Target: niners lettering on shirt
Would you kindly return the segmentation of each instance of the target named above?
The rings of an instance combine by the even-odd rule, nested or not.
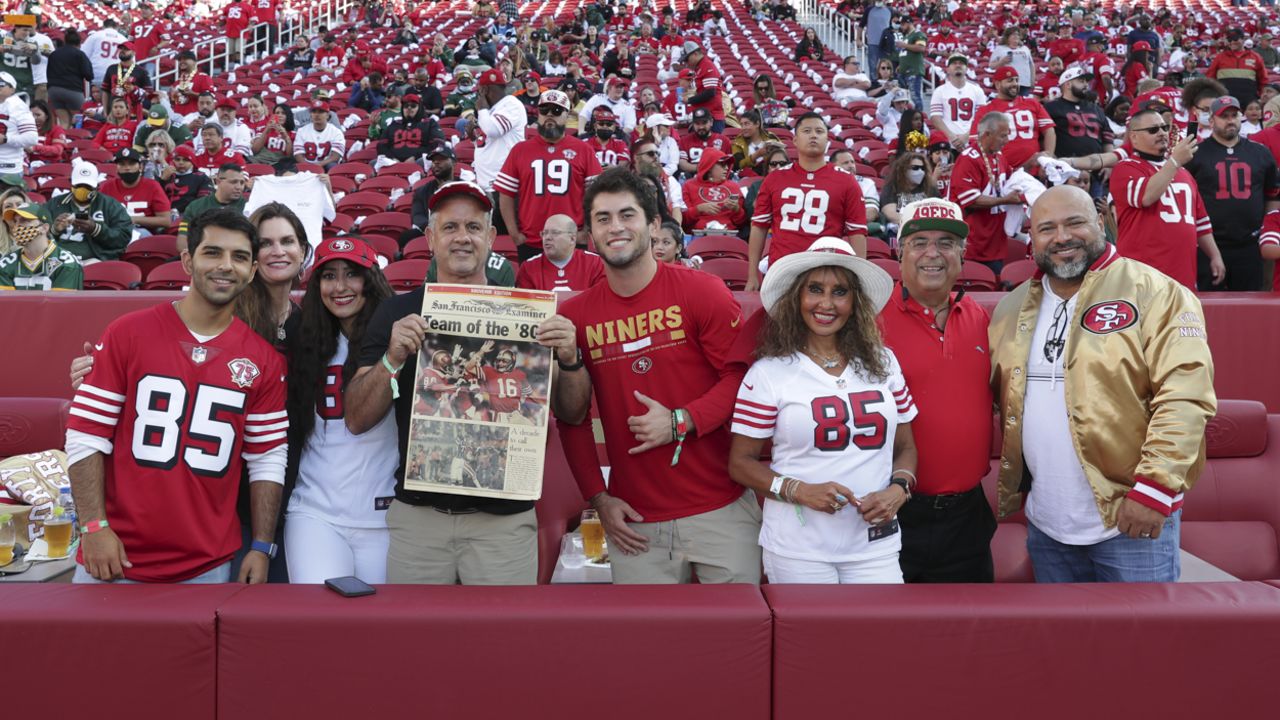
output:
[[[773,171],[762,181],[758,191],[751,222],[753,226],[773,230],[768,255],[771,264],[789,254],[805,250],[817,239],[826,236],[843,238],[867,232],[867,226],[865,202],[855,177],[829,164],[814,172],[805,171],[796,163],[784,169]]]
[[[497,192],[517,199],[518,225],[530,246],[541,247],[540,234],[546,219],[556,214],[565,214],[572,218],[580,228],[583,224],[583,200],[586,184],[600,174],[601,168],[591,147],[579,138],[566,136],[553,145],[538,135],[515,145],[494,182],[494,187]]]
[[[282,356],[238,318],[216,337],[202,341],[191,334],[169,301],[120,317],[108,327],[94,351],[94,366],[75,395],[68,422],[68,445],[78,432],[84,443],[107,455],[104,465],[105,514],[127,551],[133,567],[123,569],[127,579],[154,582],[176,582],[195,577],[228,561],[241,546],[241,534],[235,508],[243,467],[250,464],[250,479],[283,483],[288,422],[285,406],[285,368]]]
[[[1002,152],[1011,167],[1018,168],[1024,165],[1032,156],[1041,151],[1041,136],[1045,130],[1054,127],[1053,121],[1039,102],[1032,98],[1020,97],[1012,101],[996,98],[980,109],[973,121],[970,131],[971,137],[978,137],[978,124],[985,115],[994,111],[1003,112],[1011,117],[1012,123],[1008,142]]]
[[[329,122],[322,131],[316,131],[313,125],[309,124],[298,128],[294,137],[294,154],[302,154],[307,162],[316,162],[325,158],[332,152],[336,152],[340,160],[344,156],[346,147],[344,133],[333,124]]]
[[[1117,249],[1123,256],[1138,260],[1152,266],[1191,289],[1195,290],[1197,269],[1197,237],[1212,232],[1211,223],[1194,179],[1185,168],[1180,168],[1158,201],[1147,207],[1142,206],[1142,198],[1151,179],[1166,161],[1154,162],[1138,157],[1131,157],[1120,162],[1113,168],[1110,186],[1118,226]]]

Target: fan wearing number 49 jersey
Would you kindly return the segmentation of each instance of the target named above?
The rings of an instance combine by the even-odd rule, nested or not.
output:
[[[182,582],[210,573],[203,581],[228,581],[229,561],[242,544],[235,504],[244,465],[252,487],[254,540],[271,543],[286,463],[285,364],[273,347],[232,314],[234,300],[250,281],[257,249],[253,226],[232,210],[209,212],[192,224],[190,244],[195,254],[183,253],[183,263],[192,276],[192,288],[183,299],[127,314],[110,324],[95,347],[93,367],[74,397],[68,424],[66,448],[80,521],[91,528],[82,538],[76,582],[118,578],[147,582]],[[265,581],[266,555],[251,552],[244,562],[242,580]]]
[[[820,237],[839,237],[847,240],[859,256],[865,256],[867,224],[865,202],[855,177],[826,162],[826,154],[829,143],[825,120],[815,113],[807,113],[796,119],[794,140],[798,155],[797,161],[787,168],[770,172],[760,184],[751,219],[747,290],[759,288],[759,265],[764,253],[766,234],[770,236],[768,263],[775,263],[787,255],[805,250]]]

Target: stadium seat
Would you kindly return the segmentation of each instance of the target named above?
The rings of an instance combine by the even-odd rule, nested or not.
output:
[[[249,163],[244,166],[245,173],[252,177],[267,176],[273,176],[275,171],[272,165],[261,163]]]
[[[380,212],[367,216],[359,225],[359,232],[363,235],[374,234],[397,238],[411,226],[410,218],[405,214],[398,212]]]
[[[868,236],[866,239],[867,255],[868,260],[877,258],[886,259],[893,259],[893,252],[891,247],[882,239]]]
[[[358,235],[373,249],[376,254],[381,256],[389,262],[394,262],[400,257],[400,248],[396,237],[388,237],[384,235],[376,234],[362,234]]]
[[[370,163],[374,161],[378,158],[378,153],[376,145],[368,145],[349,155],[348,160],[354,162],[359,162]]]
[[[963,264],[955,285],[955,289],[962,289],[972,292],[985,292],[996,291],[1000,288],[994,272],[985,265],[977,262],[969,262]]]
[[[393,192],[398,190],[407,193],[410,189],[410,185],[407,179],[403,177],[392,175],[385,175],[368,178],[359,183],[359,191],[383,192],[390,196]]]
[[[120,260],[94,263],[84,266],[83,290],[130,290],[141,284],[143,275],[139,267],[131,262]]]
[[[38,397],[0,397],[0,458],[52,449],[62,449],[65,444],[65,424],[70,402],[62,398]]]
[[[1015,288],[1032,277],[1038,268],[1034,260],[1026,259],[1009,263],[1004,266],[1000,275],[1000,282],[1004,289],[1011,290]]]
[[[412,212],[412,208],[414,193],[410,192],[406,192],[393,202],[392,207],[393,212],[409,214]]]
[[[699,257],[705,260],[721,258],[736,258],[744,261],[748,259],[747,244],[735,236],[709,235],[694,238],[687,247],[687,254],[691,257]]]
[[[901,280],[901,268],[899,262],[887,258],[877,257],[870,258],[872,263],[883,269],[892,277],[895,282]]]
[[[183,290],[188,287],[191,278],[179,261],[160,265],[152,270],[147,276],[142,289],[147,290]]]
[[[420,236],[409,241],[404,247],[402,253],[402,257],[406,260],[415,259],[430,260],[432,256],[432,251],[429,242],[429,238],[424,236]]]
[[[723,280],[729,289],[737,291],[743,290],[746,286],[748,262],[742,259],[725,257],[706,260],[700,265],[700,269],[717,276]]]
[[[416,289],[424,284],[430,261],[421,259],[403,260],[389,264],[383,271],[385,276],[392,288],[398,292],[404,292]]]
[[[363,162],[346,162],[334,166],[328,172],[329,176],[350,177],[355,179],[358,183],[365,179],[374,177],[374,169],[370,164]]]
[[[400,162],[390,165],[384,166],[376,171],[377,177],[388,176],[392,176],[408,178],[415,174],[425,174],[422,166],[413,162]]]
[[[495,238],[494,243],[492,247],[492,251],[504,257],[513,263],[518,262],[519,258],[517,248],[512,238],[508,235],[500,235]]]
[[[177,237],[173,235],[153,235],[148,237],[141,238],[129,244],[126,248],[120,259],[133,264],[138,267],[143,277],[147,277],[153,269],[177,257]]]
[[[1027,259],[1030,255],[1030,245],[1013,238],[1007,239],[1007,246],[1006,263],[1010,263]]]
[[[389,204],[389,197],[383,193],[359,191],[345,196],[337,203],[336,208],[338,212],[354,217],[374,215],[386,211]]]

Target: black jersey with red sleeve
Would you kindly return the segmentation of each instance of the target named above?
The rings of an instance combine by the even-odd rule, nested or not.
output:
[[[1241,139],[1233,147],[1226,147],[1212,137],[1201,143],[1185,168],[1194,178],[1212,225],[1214,238],[1219,247],[1245,247],[1257,244],[1266,211],[1266,202],[1280,199],[1280,184],[1276,162],[1267,148],[1247,139]]]
[[[111,324],[95,347],[93,368],[74,396],[67,429],[109,441],[110,451],[104,465],[105,516],[124,546],[133,567],[123,570],[127,579],[152,582],[176,582],[198,576],[228,561],[242,544],[235,504],[245,463],[270,455],[280,454],[279,476],[250,476],[250,480],[282,481],[288,421],[285,409],[285,363],[275,349],[238,319],[216,337],[203,342],[192,335],[169,302],[125,315]]]

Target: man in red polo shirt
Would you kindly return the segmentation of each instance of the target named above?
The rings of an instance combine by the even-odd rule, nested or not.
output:
[[[950,291],[960,273],[969,228],[958,205],[943,199],[924,199],[904,207],[900,236],[901,282],[879,317],[885,343],[894,352],[921,411],[912,425],[919,454],[915,492],[897,514],[903,529],[903,544],[899,558],[905,582],[994,582],[990,542],[997,524],[982,489],[981,480],[988,471],[992,429],[992,397],[987,332],[990,314],[973,299]]]

